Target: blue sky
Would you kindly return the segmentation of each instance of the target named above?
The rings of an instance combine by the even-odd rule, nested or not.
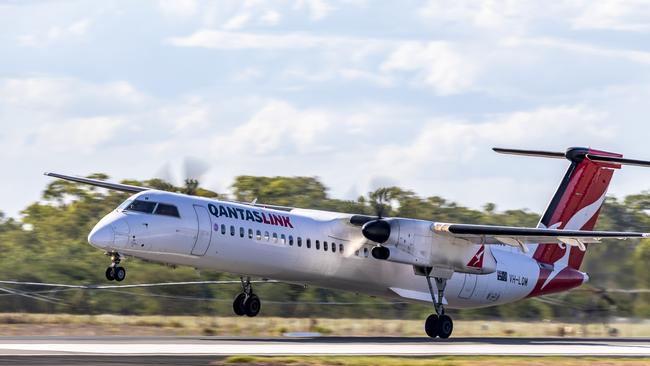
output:
[[[384,1],[345,0],[245,1],[0,1],[0,143],[3,148],[0,210],[14,216],[27,204],[37,199],[49,179],[41,175],[44,170],[84,175],[104,171],[116,179],[145,179],[164,174],[168,167],[179,180],[184,156],[199,158],[211,167],[201,180],[210,188],[226,192],[237,174],[319,176],[337,198],[352,198],[380,185],[396,184],[424,195],[439,195],[476,208],[493,201],[500,208],[525,208],[542,211],[567,165],[563,162],[496,156],[489,147],[499,146],[562,150],[569,146],[588,146],[625,153],[626,157],[650,159],[650,41],[650,2],[646,1]],[[618,173],[609,192],[618,196],[650,189],[650,172],[632,167]]]

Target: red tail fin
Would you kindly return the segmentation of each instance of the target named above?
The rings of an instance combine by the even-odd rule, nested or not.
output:
[[[584,148],[569,148],[565,156],[572,162],[543,216],[538,226],[542,227],[577,230],[593,230],[600,212],[609,185],[615,169],[619,169],[621,164],[591,160],[589,156],[621,158],[621,154],[612,153]],[[542,263],[552,264],[565,256],[565,250],[570,250],[567,266],[579,270],[585,252],[572,247],[566,249],[555,244],[538,244],[534,251],[533,258]]]
[[[571,163],[566,173],[542,218],[538,226],[557,229],[586,230],[593,230],[614,171],[624,165],[650,167],[650,161],[625,159],[619,154],[583,148],[570,148],[565,153],[555,152],[513,149],[494,148],[495,152],[510,154],[562,159],[567,158]],[[539,263],[540,273],[534,288],[528,296],[530,297],[563,291],[579,286],[587,280],[588,276],[579,270],[585,252],[576,247],[556,244],[534,244],[529,246],[532,257]]]

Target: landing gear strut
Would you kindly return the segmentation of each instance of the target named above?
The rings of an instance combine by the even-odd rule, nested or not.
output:
[[[121,258],[118,252],[113,252],[106,254],[111,256],[111,264],[106,270],[105,275],[107,280],[112,281],[114,280],[120,282],[124,280],[126,276],[126,269],[120,266]]]
[[[445,312],[443,303],[444,291],[446,287],[446,283],[447,279],[435,277],[434,279],[436,283],[437,290],[437,299],[434,294],[434,290],[431,281],[431,275],[427,273],[426,278],[436,313],[431,315],[426,319],[425,326],[425,331],[428,336],[432,338],[440,337],[440,338],[445,339],[449,338],[453,330],[453,321]]]
[[[252,286],[250,282],[250,278],[247,276],[245,280],[242,276],[241,278],[242,288],[243,292],[237,295],[234,300],[233,305],[233,310],[236,315],[241,316],[245,315],[249,317],[253,317],[257,316],[261,309],[261,302],[258,296],[253,293]]]

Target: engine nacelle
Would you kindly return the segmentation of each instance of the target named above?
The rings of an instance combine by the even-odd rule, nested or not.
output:
[[[490,246],[468,242],[467,240],[438,235],[431,230],[433,224],[429,221],[406,219],[388,218],[375,220],[365,224],[363,232],[367,238],[379,243],[384,243],[374,248],[371,253],[374,258],[422,267],[447,268],[456,272],[480,274],[487,274],[496,271],[496,260],[491,251]]]

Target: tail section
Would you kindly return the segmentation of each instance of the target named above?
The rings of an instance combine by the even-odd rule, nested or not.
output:
[[[623,159],[621,154],[579,147],[568,148],[565,153],[540,151],[507,149],[494,148],[499,153],[562,159],[566,157],[571,163],[540,221],[537,227],[574,230],[593,230],[597,220],[611,180],[615,170],[620,169],[622,164],[650,166],[649,162],[627,159]],[[585,252],[575,247],[566,247],[555,244],[540,244],[532,244],[529,249],[533,258],[542,264],[553,265],[558,264],[578,270],[583,260]]]
[[[650,162],[623,158],[620,154],[586,148],[575,147],[567,149],[566,153],[495,148],[494,150],[501,153],[552,158],[567,158],[571,163],[540,221],[538,227],[573,230],[593,230],[597,220],[614,172],[623,165],[632,165],[650,167]],[[564,291],[579,286],[589,278],[585,273],[579,271],[585,252],[576,247],[563,245],[541,243],[529,245],[530,253],[540,266],[540,274],[529,297]]]
[[[590,160],[589,156],[599,156],[615,158],[622,158],[621,154],[582,148],[569,148],[565,155],[571,163],[555,194],[550,202],[537,227],[577,230],[593,230],[597,220],[615,169],[620,169],[620,164]],[[553,264],[562,259],[566,256],[567,265],[577,270],[581,265],[585,252],[576,248],[564,248],[554,244],[539,244],[531,252],[536,260],[541,263]],[[566,250],[570,252],[567,256]]]

